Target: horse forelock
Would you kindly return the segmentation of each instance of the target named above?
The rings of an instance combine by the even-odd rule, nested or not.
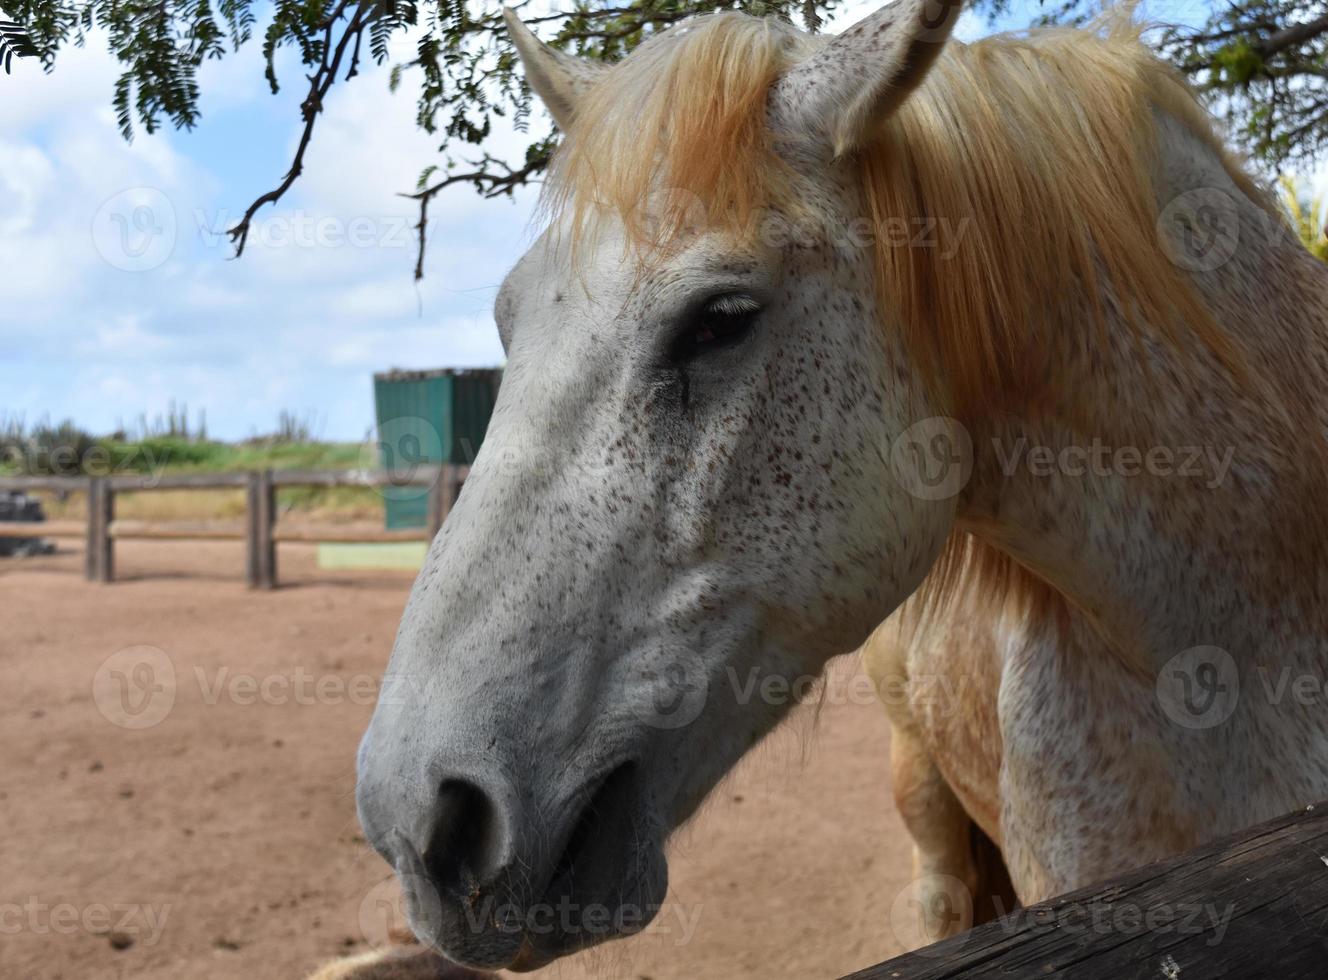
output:
[[[567,216],[574,244],[592,231],[603,217],[612,216],[623,222],[630,240],[654,253],[666,253],[697,223],[747,236],[761,213],[787,197],[786,166],[775,151],[766,119],[766,101],[772,85],[809,41],[784,22],[728,12],[702,16],[652,38],[603,74],[577,107],[572,125],[555,157],[543,203],[552,220]]]

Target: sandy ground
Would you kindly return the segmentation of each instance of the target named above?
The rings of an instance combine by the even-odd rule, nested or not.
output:
[[[54,557],[0,561],[0,736],[5,758],[0,793],[0,977],[44,980],[225,978],[298,980],[328,958],[385,943],[396,889],[383,863],[362,841],[353,811],[354,755],[409,587],[410,572],[320,572],[311,546],[281,546],[282,589],[262,595],[245,591],[238,544],[134,543],[118,545],[118,583],[97,587],[81,580],[82,554],[68,544]],[[908,844],[889,799],[886,722],[849,678],[856,665],[846,658],[818,718],[805,708],[745,761],[672,845],[670,903],[647,933],[550,967],[536,976],[566,978],[760,978],[833,976],[897,954],[910,939]]]

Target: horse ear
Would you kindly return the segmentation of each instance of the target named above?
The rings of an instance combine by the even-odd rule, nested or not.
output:
[[[503,15],[510,35],[523,65],[528,83],[550,112],[559,128],[566,131],[575,113],[575,107],[581,97],[603,70],[604,66],[575,57],[551,47],[538,39],[518,17],[512,8],[504,8]]]
[[[827,139],[836,157],[858,146],[873,126],[888,117],[922,81],[950,35],[962,9],[962,0],[896,0],[825,43],[808,59],[794,66],[776,83],[774,107],[780,122],[792,129],[812,132]]]

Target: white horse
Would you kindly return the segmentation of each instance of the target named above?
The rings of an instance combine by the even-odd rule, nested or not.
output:
[[[1328,704],[1304,704],[1305,678],[1328,677],[1325,581],[1328,273],[1304,251],[1222,146],[1188,88],[1144,49],[1128,23],[947,45],[958,2],[899,0],[834,39],[809,38],[783,23],[724,13],[655,36],[616,66],[590,65],[544,46],[512,18],[527,77],[566,135],[549,186],[550,227],[505,281],[495,311],[509,366],[488,434],[458,504],[432,547],[402,620],[383,697],[360,750],[358,804],[367,837],[400,873],[415,933],[458,964],[531,969],[597,941],[639,930],[666,896],[665,842],[734,763],[782,718],[788,698],[735,698],[733,677],[797,681],[859,646],[892,611],[908,606],[868,644],[868,666],[892,712],[895,793],[913,838],[933,937],[964,929],[994,885],[979,874],[988,840],[999,849],[1018,900],[1035,902],[1328,795]]]

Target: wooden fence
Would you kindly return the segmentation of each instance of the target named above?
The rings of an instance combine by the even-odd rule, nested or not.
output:
[[[1195,980],[1275,978],[1279,980],[1320,980],[1328,975],[1328,804],[1320,804],[1276,819],[1183,854],[1138,869],[1120,877],[1007,914],[1005,918],[851,975],[847,980],[1011,980],[1053,978],[1061,980]]]
[[[244,540],[246,544],[246,582],[253,588],[273,589],[277,581],[277,543],[283,541],[334,542],[432,541],[451,508],[470,468],[461,464],[414,468],[409,474],[361,470],[267,470],[209,474],[169,475],[126,475],[99,477],[0,477],[0,490],[45,491],[87,494],[87,521],[0,522],[0,538],[86,538],[85,576],[89,581],[110,582],[114,580],[114,542],[127,539]],[[418,529],[388,530],[338,527],[334,525],[287,525],[277,520],[276,493],[279,488],[297,486],[338,487],[422,487],[429,495],[426,526]],[[189,489],[243,489],[246,493],[246,516],[243,522],[183,522],[116,520],[115,499],[118,493]]]

